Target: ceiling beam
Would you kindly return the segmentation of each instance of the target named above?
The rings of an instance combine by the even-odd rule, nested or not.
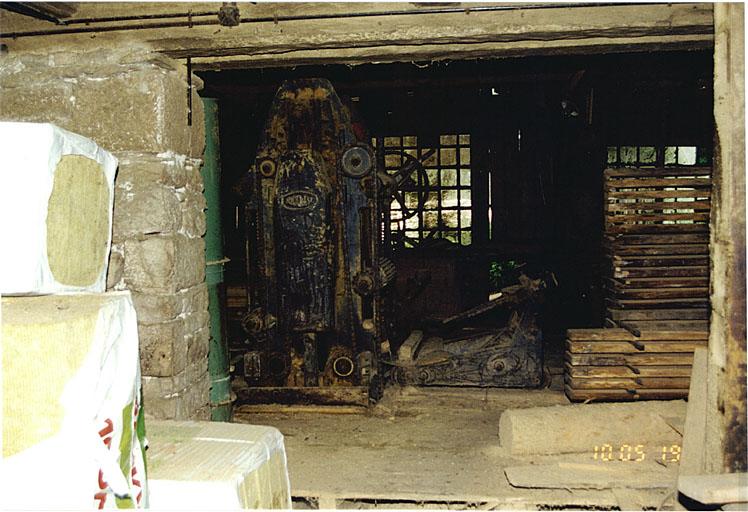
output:
[[[547,54],[574,54],[707,48],[713,44],[713,6],[709,4],[674,4],[557,5],[507,9],[477,11],[468,9],[445,12],[420,11],[404,13],[397,11],[382,12],[382,4],[365,13],[356,4],[336,5],[326,13],[319,10],[328,7],[322,4],[297,4],[293,15],[286,13],[275,18],[257,17],[248,9],[247,21],[235,27],[221,27],[213,17],[136,22],[106,22],[78,25],[72,19],[69,26],[17,31],[8,23],[0,39],[11,52],[36,51],[47,48],[74,49],[117,47],[138,41],[173,58],[191,58],[195,69],[224,69],[254,67],[285,67],[314,64],[427,61],[431,60],[512,57]],[[304,12],[309,5],[318,11]]]
[[[64,24],[64,19],[72,16],[77,10],[77,4],[69,2],[0,2],[0,8],[19,13],[37,19],[53,22],[57,24]]]

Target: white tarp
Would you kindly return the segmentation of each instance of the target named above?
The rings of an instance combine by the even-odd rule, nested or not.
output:
[[[100,294],[84,294],[2,298],[3,461],[0,465],[0,501],[5,508],[59,510],[146,507],[148,498],[144,459],[144,432],[136,426],[142,419],[139,352],[136,316],[129,291]]]
[[[111,229],[115,174],[117,167],[117,159],[91,140],[59,128],[51,124],[11,122],[0,122],[0,295],[15,295],[86,291],[101,292],[105,291],[107,264],[111,242]],[[71,285],[62,283],[53,275],[48,257],[47,215],[56,171],[62,158],[69,155],[78,155],[99,163],[109,190],[107,232],[102,240],[105,244],[97,253],[96,261],[90,262],[94,269],[93,277],[88,283]],[[85,212],[85,204],[71,207],[72,212]],[[74,259],[85,255],[70,255]]]

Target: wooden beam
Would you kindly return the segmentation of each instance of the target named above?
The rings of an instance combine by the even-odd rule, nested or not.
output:
[[[678,476],[678,490],[690,498],[704,504],[716,504],[737,503],[748,504],[748,473],[725,473],[723,474]]]
[[[706,473],[741,472],[748,470],[748,456],[746,452],[746,234],[745,213],[746,186],[745,163],[745,80],[744,5],[739,3],[717,3],[715,7],[714,98],[714,117],[716,125],[716,134],[712,216],[711,223],[711,261],[713,279],[711,297],[712,312],[709,345],[709,369],[707,379],[707,390]]]
[[[329,20],[295,21],[242,26],[238,27],[242,33],[224,31],[214,35],[215,28],[196,27],[196,35],[189,41],[171,38],[153,41],[168,55],[174,57],[198,57],[254,54],[263,49],[265,53],[283,54],[300,50],[322,50],[409,45],[491,43],[601,38],[632,38],[652,36],[707,35],[713,32],[711,7],[692,5],[675,4],[671,5],[588,7],[578,7],[469,13],[406,15],[366,18],[344,18]]]
[[[398,351],[398,361],[410,364],[414,363],[416,357],[419,351],[420,345],[424,338],[424,333],[419,330],[413,330],[400,347]]]
[[[174,27],[145,28],[149,23],[114,22],[94,23],[79,27],[91,30],[104,29],[113,31],[93,33],[24,36],[2,39],[11,51],[38,50],[51,47],[109,47],[135,41],[146,42],[155,49],[175,58],[193,57],[197,69],[206,69],[220,61],[222,66],[259,67],[324,63],[388,62],[442,58],[474,58],[478,56],[513,56],[548,53],[556,49],[566,52],[602,52],[624,50],[703,48],[711,46],[713,35],[712,4],[674,4],[547,7],[522,9],[504,6],[504,10],[475,12],[466,9],[448,13],[423,13],[414,8],[406,14],[385,14],[380,3],[377,16],[349,17],[350,13],[361,10],[354,4],[336,4],[337,18],[282,21],[283,13],[278,14],[281,21],[248,21],[236,27],[197,24]],[[302,14],[309,4],[293,6],[294,12]],[[15,27],[4,22],[4,33],[12,34]],[[209,24],[212,17],[199,18]]]
[[[543,488],[572,489],[610,489],[618,487],[645,489],[672,488],[673,470],[650,461],[637,466],[634,472],[630,468],[639,455],[634,454],[629,460],[623,461],[615,460],[602,463],[566,462],[505,467],[504,472],[508,481],[513,487],[534,489]]]
[[[17,13],[37,19],[47,21],[51,21],[59,24],[62,20],[71,16],[77,11],[77,4],[68,2],[0,2],[0,8],[10,10]]]
[[[682,455],[679,467],[679,476],[698,475],[704,472],[705,429],[707,412],[706,387],[707,375],[707,348],[699,348],[694,351],[694,356],[689,390],[682,449]]]
[[[713,47],[713,37],[710,33],[672,36],[655,36],[631,38],[594,38],[550,41],[521,41],[498,43],[399,45],[342,49],[323,49],[291,51],[281,54],[259,52],[251,55],[220,56],[200,57],[193,59],[193,68],[199,70],[246,69],[310,65],[384,63],[422,61],[455,60],[481,58],[510,58],[549,55],[584,55],[618,53],[709,49]]]

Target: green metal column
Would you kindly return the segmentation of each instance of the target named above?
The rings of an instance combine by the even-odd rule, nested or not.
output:
[[[219,287],[222,282],[225,259],[223,254],[220,203],[220,152],[218,122],[218,104],[216,99],[203,98],[205,121],[206,142],[203,167],[201,172],[204,184],[204,194],[207,206],[206,215],[205,253],[206,259],[206,280],[209,297],[210,332],[209,359],[209,372],[211,381],[210,400],[212,421],[229,421],[231,416],[229,361],[228,346],[222,335],[222,319],[219,292]]]

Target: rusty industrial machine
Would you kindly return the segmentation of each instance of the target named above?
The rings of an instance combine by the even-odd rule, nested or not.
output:
[[[245,187],[247,240],[248,311],[242,322],[251,347],[244,355],[244,376],[253,396],[275,402],[354,403],[378,397],[382,388],[377,359],[384,326],[382,320],[383,292],[394,279],[394,265],[379,255],[380,215],[384,190],[376,175],[375,155],[360,127],[354,127],[349,113],[329,82],[322,78],[285,81],[276,93]]]
[[[548,377],[544,374],[543,363],[542,331],[539,323],[540,307],[543,301],[545,291],[556,279],[550,274],[534,279],[520,273],[517,283],[503,288],[495,298],[447,318],[424,332],[415,330],[400,347],[397,360],[389,363],[391,379],[403,385],[436,386],[512,387],[540,387]],[[486,315],[496,315],[486,323]],[[469,328],[460,329],[469,323]]]
[[[507,302],[518,306],[505,328],[476,340],[474,336],[463,343],[444,343],[439,350],[428,350],[434,343],[424,343],[423,355],[404,365],[395,360],[389,342],[402,340],[406,335],[394,332],[395,303],[394,293],[395,266],[389,257],[394,243],[384,235],[391,201],[398,201],[409,214],[403,198],[406,192],[417,192],[418,205],[411,205],[413,213],[423,206],[430,185],[422,163],[434,150],[424,151],[421,158],[402,154],[402,168],[387,173],[384,168],[385,147],[376,153],[370,145],[369,135],[325,79],[298,79],[284,82],[275,94],[257,150],[255,160],[239,189],[244,205],[246,240],[247,309],[241,322],[247,337],[241,363],[245,384],[239,398],[242,403],[309,403],[333,405],[352,404],[365,405],[381,396],[384,378],[410,384],[533,386],[539,384],[542,366],[541,337],[532,305],[541,288],[540,281],[526,281],[514,291],[506,290]]]

